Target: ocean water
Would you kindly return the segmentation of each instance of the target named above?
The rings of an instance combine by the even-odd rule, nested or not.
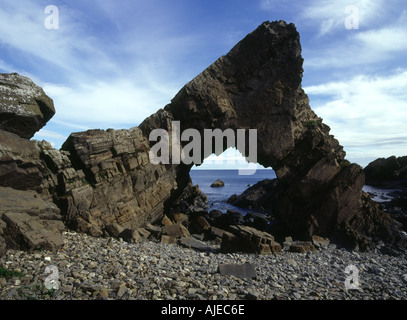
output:
[[[265,179],[272,179],[276,178],[275,172],[272,170],[266,170],[258,170],[252,175],[239,175],[237,170],[191,170],[190,175],[193,183],[199,185],[199,187],[208,197],[210,208],[209,210],[216,209],[224,212],[228,209],[234,209],[238,210],[244,214],[251,210],[242,209],[226,203],[227,199],[234,194],[240,195],[242,193],[248,188],[256,183]],[[222,180],[225,184],[225,187],[215,188],[209,186],[218,179]]]
[[[190,175],[193,183],[199,185],[199,187],[208,197],[210,209],[208,210],[216,209],[224,212],[228,209],[236,209],[244,214],[252,210],[248,210],[236,207],[230,204],[226,203],[229,197],[235,194],[239,195],[251,186],[264,179],[272,179],[276,178],[275,172],[272,170],[256,170],[255,174],[246,176],[238,174],[238,170],[191,170]],[[389,194],[392,190],[381,189],[370,186],[366,186],[362,189],[366,192],[370,193],[373,200],[379,202],[391,201],[393,199]],[[215,188],[209,186],[219,178],[220,179],[225,183],[225,187]]]

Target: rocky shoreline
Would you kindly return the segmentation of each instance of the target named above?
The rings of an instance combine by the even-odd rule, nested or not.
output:
[[[376,252],[359,252],[340,249],[331,244],[319,250],[306,253],[296,253],[284,251],[278,254],[266,255],[236,253],[226,254],[208,251],[203,252],[183,247],[177,244],[164,244],[152,241],[131,244],[124,241],[111,238],[96,238],[73,232],[64,232],[64,247],[57,252],[41,251],[30,253],[12,250],[8,250],[0,260],[0,264],[19,275],[0,279],[0,299],[5,300],[145,300],[328,300],[407,300],[407,255],[392,256]],[[222,264],[253,265],[256,271],[256,278],[242,278],[221,274],[218,267]],[[48,290],[44,284],[48,275],[45,271],[46,267],[52,265],[57,266],[59,275],[59,290]],[[351,264],[359,270],[359,289],[345,290],[345,281],[349,275],[344,272]]]
[[[72,133],[58,151],[49,142],[30,140],[55,114],[53,100],[30,79],[17,74],[0,74],[0,300],[31,299],[76,300],[84,299],[189,300],[292,299],[405,299],[407,238],[402,222],[397,221],[362,190],[366,180],[363,168],[346,160],[343,148],[330,132],[330,128],[312,111],[308,98],[301,86],[303,67],[299,34],[294,25],[281,21],[266,21],[179,91],[169,104],[146,119],[137,127],[119,130],[90,130]],[[250,128],[257,129],[257,160],[241,144],[239,151],[251,161],[274,169],[278,178],[254,185],[240,196],[235,195],[236,205],[267,208],[267,216],[249,212],[244,217],[238,210],[208,211],[207,198],[192,181],[189,173],[194,163],[153,164],[149,152],[157,145],[148,138],[157,128],[171,133],[171,150],[187,146],[176,143],[176,122],[199,133],[212,128],[237,133]],[[360,283],[358,289],[346,290],[348,267],[359,272]],[[403,158],[393,161],[392,173],[403,176],[406,172]],[[222,272],[225,264],[233,270],[249,268],[231,276]],[[219,181],[212,187],[221,187],[225,184]],[[202,154],[202,160],[211,154]]]

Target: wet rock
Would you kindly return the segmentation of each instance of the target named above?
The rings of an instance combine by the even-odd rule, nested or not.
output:
[[[217,188],[222,187],[226,184],[221,180],[219,179],[217,180],[211,184],[212,189],[213,188]]]

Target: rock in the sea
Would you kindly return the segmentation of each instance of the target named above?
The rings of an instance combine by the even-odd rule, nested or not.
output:
[[[214,188],[223,187],[225,185],[223,181],[219,179],[217,180],[211,184],[211,187]]]
[[[404,185],[405,188],[407,188],[407,156],[395,158],[397,157],[393,156],[388,158],[380,158],[373,161],[368,164],[364,169],[366,177],[366,184],[369,185],[381,187],[396,188]]]
[[[28,78],[15,73],[10,74],[0,74],[0,130],[11,132],[23,138],[29,139],[47,123],[55,113],[54,105],[52,99],[47,96],[42,89],[35,84]]]

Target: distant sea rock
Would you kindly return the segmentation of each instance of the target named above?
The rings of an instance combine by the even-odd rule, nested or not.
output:
[[[407,188],[407,156],[399,157],[392,156],[388,158],[379,158],[373,161],[367,165],[364,169],[365,174],[366,178],[366,184],[374,186],[390,188],[402,187]]]
[[[219,179],[217,180],[211,184],[211,187],[214,188],[222,187],[226,184],[221,180]]]

